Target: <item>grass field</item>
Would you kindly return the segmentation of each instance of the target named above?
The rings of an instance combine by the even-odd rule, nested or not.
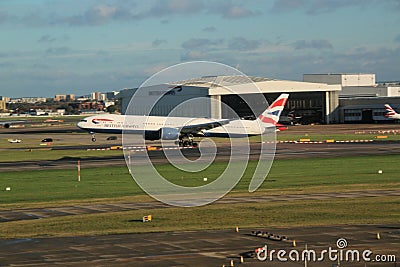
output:
[[[82,160],[81,182],[77,182],[77,170],[46,170],[23,172],[2,172],[0,181],[1,195],[1,204],[43,202],[49,202],[61,200],[108,198],[142,195],[143,193],[129,174],[126,167],[102,167],[86,169]],[[312,188],[321,188],[342,187],[343,189],[357,185],[372,188],[389,188],[400,185],[400,181],[397,164],[392,163],[400,161],[400,155],[392,155],[388,156],[350,157],[333,158],[276,160],[273,164],[269,175],[260,189],[274,191],[287,190],[297,192],[308,192]],[[184,186],[197,186],[204,185],[203,177],[208,177],[208,182],[215,180],[227,166],[225,162],[216,162],[204,171],[196,173],[186,173],[166,164],[156,166],[159,172],[173,183]],[[248,185],[257,162],[250,161],[244,176],[232,192],[246,192]],[[12,191],[8,192],[4,191],[4,187],[11,187]],[[383,170],[384,174],[378,174],[378,170]]]
[[[6,222],[0,223],[0,238],[43,236],[63,236],[154,231],[187,230],[231,228],[238,224],[242,227],[313,225],[357,223],[400,223],[400,198],[382,196],[371,198],[315,200],[301,200],[286,202],[231,204],[213,204],[196,208],[175,208],[150,210],[155,219],[150,225],[136,222],[150,211],[143,210],[70,216],[27,221]],[[400,159],[400,155],[368,156],[313,159],[275,160],[269,175],[258,192],[252,193],[246,192],[256,162],[250,162],[244,176],[229,195],[252,196],[271,194],[286,195],[304,193],[339,192],[372,189],[394,189],[400,187],[397,163]],[[91,203],[108,203],[124,201],[152,201],[136,184],[129,174],[126,167],[102,167],[86,169],[82,160],[81,182],[78,183],[76,170],[47,170],[23,172],[2,172],[0,182],[0,209],[39,207],[51,207],[63,205],[79,205]],[[227,164],[216,162],[203,172],[187,174],[168,165],[157,165],[158,171],[174,183],[189,186],[196,186],[204,184],[203,177],[209,177],[208,183],[218,177]],[[11,191],[5,191],[5,187],[11,187]],[[378,174],[378,170],[383,170],[383,174]]]
[[[274,191],[279,192],[283,190],[300,193],[332,188],[344,190],[355,187],[370,188],[391,188],[400,186],[400,178],[398,174],[398,166],[394,163],[400,161],[400,155],[389,155],[385,156],[369,156],[311,159],[275,160],[268,176],[260,190]],[[44,170],[24,172],[2,172],[0,183],[1,204],[0,208],[6,204],[42,202],[50,202],[62,200],[86,200],[100,198],[107,198],[135,196],[144,194],[131,177],[126,167],[101,167],[85,169],[82,159],[81,183],[77,181],[77,170]],[[203,177],[208,177],[209,183],[218,177],[226,167],[226,162],[216,162],[204,171],[196,173],[186,173],[166,164],[156,165],[158,172],[175,184],[186,186],[197,186],[204,185]],[[232,192],[245,193],[257,162],[251,160],[243,177]],[[7,187],[12,187],[11,191],[3,191]],[[383,174],[378,174],[378,170],[383,170]]]

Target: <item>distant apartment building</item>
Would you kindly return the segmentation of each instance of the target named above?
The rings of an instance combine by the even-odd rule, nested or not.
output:
[[[90,97],[92,100],[105,101],[106,99],[106,94],[99,92],[92,92],[90,95]]]
[[[11,98],[10,97],[0,96],[0,101],[10,102]]]
[[[70,101],[75,101],[76,98],[74,94],[57,94],[56,96],[55,94],[54,101],[58,102],[63,101],[72,102]]]
[[[54,101],[58,102],[61,101],[66,101],[67,97],[67,95],[65,94],[57,94],[56,96],[55,94]]]
[[[48,100],[46,98],[40,97],[22,97],[21,100],[22,103],[28,103],[32,104],[37,103],[44,103]]]
[[[7,109],[6,105],[7,103],[8,101],[9,103],[10,99],[9,97],[0,96],[0,111],[6,111]]]
[[[0,100],[0,111],[6,111],[7,110],[6,105],[7,102],[4,100]]]

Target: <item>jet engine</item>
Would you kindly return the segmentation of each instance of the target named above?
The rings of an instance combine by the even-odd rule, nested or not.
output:
[[[152,131],[148,130],[144,132],[144,139],[147,140],[177,140],[179,137],[179,130],[175,128],[170,128],[166,127],[168,128],[160,128],[160,129],[156,131]]]

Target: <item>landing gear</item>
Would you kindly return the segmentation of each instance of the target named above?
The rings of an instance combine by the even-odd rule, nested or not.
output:
[[[194,142],[193,137],[194,136],[190,134],[188,135],[183,135],[179,136],[179,140],[178,142],[179,146],[184,147],[196,147],[198,146],[197,142]]]
[[[91,137],[92,142],[96,142],[95,133],[91,132],[91,136],[92,138]]]

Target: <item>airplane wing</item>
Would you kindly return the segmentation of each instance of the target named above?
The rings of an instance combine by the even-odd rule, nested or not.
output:
[[[186,134],[196,134],[202,131],[203,130],[207,130],[222,126],[227,124],[232,120],[228,119],[223,119],[225,120],[217,120],[204,123],[195,124],[184,126],[180,129],[180,132]]]

